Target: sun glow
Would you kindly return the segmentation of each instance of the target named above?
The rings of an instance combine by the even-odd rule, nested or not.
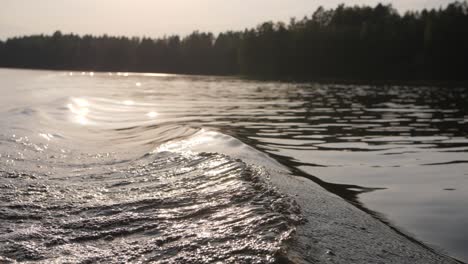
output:
[[[87,100],[80,98],[72,98],[71,103],[67,104],[67,108],[70,110],[73,115],[73,121],[77,123],[82,125],[86,125],[89,124],[89,120],[88,120],[87,116],[89,113],[89,103]]]
[[[158,113],[154,111],[150,111],[152,112],[149,112],[145,115],[148,116],[150,118],[156,118],[158,115]]]
[[[135,102],[131,100],[126,100],[122,102],[123,104],[127,106],[131,106],[135,104]]]

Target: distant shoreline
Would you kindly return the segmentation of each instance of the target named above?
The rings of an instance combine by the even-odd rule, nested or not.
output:
[[[291,78],[279,78],[255,76],[235,75],[200,74],[184,73],[162,72],[131,71],[130,71],[121,71],[119,72],[145,74],[159,74],[197,76],[210,76],[219,77],[236,78],[255,81],[276,82],[282,82],[310,84],[316,83],[319,84],[348,85],[364,85],[387,86],[416,86],[414,87],[423,86],[448,87],[468,87],[468,80],[455,80],[451,81],[445,80],[387,80],[370,79],[368,80],[362,79],[351,79],[329,78],[308,79],[304,78],[297,79]],[[36,68],[10,67],[0,67],[0,69],[15,70],[55,71],[60,72],[83,72],[106,73],[117,73],[120,71],[110,71],[86,69],[58,69]]]

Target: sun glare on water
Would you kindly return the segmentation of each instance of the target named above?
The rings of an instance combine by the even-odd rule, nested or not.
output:
[[[135,102],[131,100],[126,100],[122,102],[123,104],[127,106],[131,106],[135,104]]]
[[[150,111],[152,112],[149,112],[145,115],[148,116],[150,118],[156,118],[158,115],[158,113],[154,111]]]
[[[78,124],[85,125],[89,124],[89,120],[88,120],[87,116],[89,113],[89,103],[87,100],[80,98],[72,98],[71,103],[67,104],[67,108],[70,110],[73,115],[73,121]]]

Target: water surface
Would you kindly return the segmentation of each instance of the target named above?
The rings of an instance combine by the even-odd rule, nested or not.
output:
[[[16,241],[3,249],[0,255],[15,259],[72,261],[85,259],[124,261],[164,259],[168,263],[180,261],[207,262],[202,256],[216,256],[210,260],[230,262],[273,261],[302,216],[291,198],[276,191],[268,182],[268,169],[281,170],[283,165],[298,177],[306,177],[404,233],[460,259],[468,259],[468,234],[464,227],[468,224],[468,103],[468,88],[303,84],[249,81],[232,78],[184,76],[157,74],[93,73],[1,70],[0,75],[0,153],[2,221],[6,222],[0,241]],[[44,239],[55,244],[53,253],[43,249]],[[114,256],[111,250],[123,252]]]

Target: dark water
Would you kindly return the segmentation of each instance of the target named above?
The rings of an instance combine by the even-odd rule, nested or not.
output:
[[[255,82],[230,78],[196,77],[150,74],[103,74],[0,70],[0,221],[0,254],[4,259],[69,262],[91,261],[108,262],[130,261],[193,262],[269,263],[282,256],[285,243],[301,220],[301,214],[293,199],[277,190],[268,181],[269,170],[282,171],[308,178],[416,239],[461,259],[468,260],[468,204],[468,88],[405,87],[401,86],[352,86]]]

